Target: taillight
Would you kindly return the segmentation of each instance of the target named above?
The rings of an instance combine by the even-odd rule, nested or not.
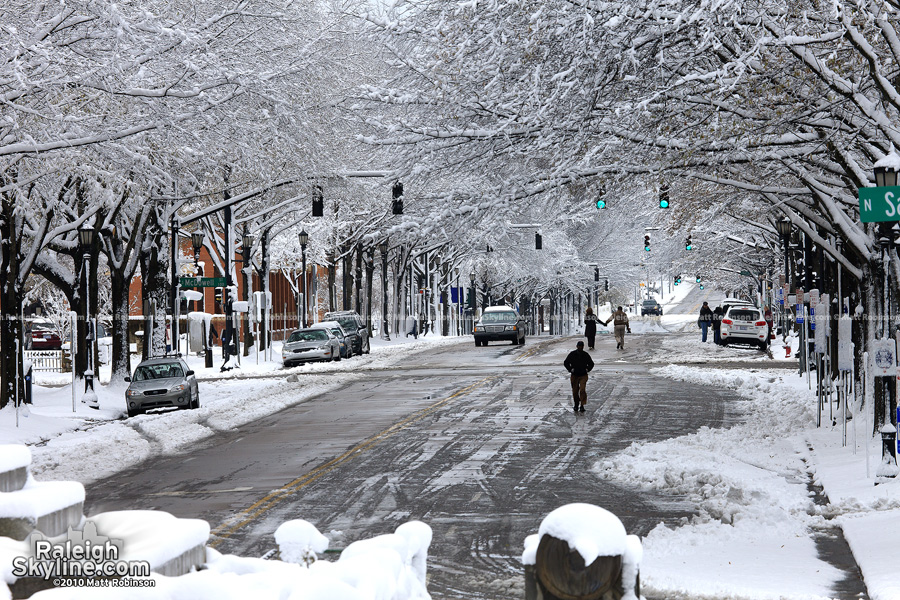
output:
[[[722,322],[723,324],[728,325],[732,325],[733,323],[734,322],[730,319],[723,319]]]
[[[764,326],[767,324],[766,321],[758,321],[754,324],[757,326]]]

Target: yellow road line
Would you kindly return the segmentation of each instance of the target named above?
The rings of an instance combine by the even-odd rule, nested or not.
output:
[[[343,454],[315,468],[308,473],[273,491],[246,509],[235,515],[211,531],[211,535],[219,537],[207,545],[214,547],[235,532],[266,512],[293,493],[301,489],[354,457],[427,416],[442,406],[488,381],[496,377],[485,378],[466,387],[399,422],[370,438],[358,444]],[[228,525],[238,519],[237,523]]]
[[[540,348],[537,346],[533,346],[528,350],[524,352],[515,358],[514,361],[522,361],[532,356],[537,353]]]

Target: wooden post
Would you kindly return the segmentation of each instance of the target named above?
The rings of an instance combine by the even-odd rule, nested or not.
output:
[[[622,556],[599,556],[590,565],[586,565],[579,551],[570,549],[566,541],[544,534],[540,540],[537,551],[535,565],[526,565],[525,600],[621,600],[625,594],[622,581],[623,561]],[[636,596],[640,598],[638,577],[634,591]]]

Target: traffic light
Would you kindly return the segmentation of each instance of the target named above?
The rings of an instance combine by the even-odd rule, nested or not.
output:
[[[608,292],[609,290],[609,281],[607,278],[604,282],[604,290]]]
[[[692,249],[692,238],[691,234],[688,234],[687,238],[686,236],[685,247],[686,251],[691,251]]]
[[[667,184],[663,184],[660,188],[659,193],[659,207],[663,209],[667,209],[670,207],[669,194],[669,188]]]
[[[404,192],[402,183],[400,181],[396,181],[392,187],[392,214],[397,215],[403,215],[403,198]]]
[[[652,251],[651,250],[650,243],[650,236],[651,235],[647,234],[644,237],[644,250],[648,252]]]
[[[314,185],[312,192],[312,217],[322,217],[324,210],[324,199],[323,190],[320,185]]]
[[[599,267],[595,267],[594,276],[594,278],[595,282],[599,282]]]
[[[596,207],[599,209],[606,209],[607,207],[607,201],[602,197],[597,199],[596,203]]]
[[[682,281],[682,277],[680,274],[675,277],[674,285],[675,283],[676,287]]]
[[[701,275],[697,274],[699,275],[696,275],[696,281],[697,283],[701,283]]]
[[[221,304],[223,300],[223,288],[219,287],[216,287],[214,293],[214,298],[215,302]]]
[[[542,237],[540,233],[535,233],[535,249],[538,250],[542,249]]]

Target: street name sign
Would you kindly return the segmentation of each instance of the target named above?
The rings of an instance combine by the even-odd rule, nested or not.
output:
[[[888,187],[865,187],[859,189],[859,200],[860,220],[865,223],[872,222],[900,221],[900,186],[890,186]]]
[[[182,277],[180,280],[180,286],[183,288],[206,287],[224,287],[226,283],[226,277]]]

